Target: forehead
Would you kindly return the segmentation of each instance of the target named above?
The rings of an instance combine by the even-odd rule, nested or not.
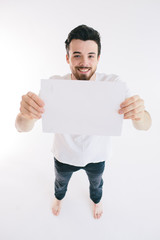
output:
[[[69,47],[69,51],[73,52],[77,51],[79,52],[86,53],[93,52],[98,53],[98,46],[96,42],[92,40],[88,40],[84,41],[79,39],[73,39],[70,43]]]

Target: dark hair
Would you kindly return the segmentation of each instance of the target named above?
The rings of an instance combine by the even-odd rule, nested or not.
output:
[[[69,46],[70,42],[74,39],[79,39],[84,41],[88,40],[92,40],[96,42],[98,46],[98,56],[100,55],[101,51],[101,46],[100,35],[97,31],[92,28],[85,25],[79,25],[79,26],[73,29],[68,35],[68,37],[65,42],[65,44],[66,50],[68,55],[69,53]]]

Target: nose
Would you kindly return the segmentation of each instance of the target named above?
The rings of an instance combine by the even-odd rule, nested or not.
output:
[[[81,66],[88,67],[88,58],[84,56],[81,58],[81,60],[79,64]]]

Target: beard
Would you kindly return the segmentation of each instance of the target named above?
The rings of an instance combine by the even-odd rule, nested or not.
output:
[[[93,72],[91,67],[89,70],[89,73],[88,74],[86,73],[87,74],[81,73],[80,73],[78,69],[81,68],[79,67],[75,67],[75,69],[72,69],[72,73],[75,77],[77,80],[90,80],[91,78],[94,74],[96,70],[96,68]],[[84,68],[84,67],[80,67],[82,68]]]

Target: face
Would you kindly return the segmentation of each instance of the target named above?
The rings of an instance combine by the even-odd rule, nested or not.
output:
[[[88,80],[95,79],[95,71],[96,71],[99,59],[98,54],[98,46],[96,42],[91,40],[83,41],[84,40],[74,39],[70,42],[69,49],[69,54],[66,55],[66,58],[67,62],[70,66],[70,67],[72,74],[72,79],[83,80]]]

